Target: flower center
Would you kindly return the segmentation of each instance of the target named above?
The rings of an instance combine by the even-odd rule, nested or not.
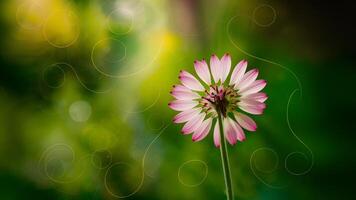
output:
[[[218,86],[219,85],[211,85],[209,89],[205,91],[205,96],[202,97],[202,101],[201,102],[203,106],[203,110],[207,112],[208,113],[216,114],[216,112],[220,112],[224,117],[226,117],[228,112],[232,111],[237,109],[237,104],[239,101],[239,95],[237,91],[232,87],[228,86],[226,87],[222,85]]]

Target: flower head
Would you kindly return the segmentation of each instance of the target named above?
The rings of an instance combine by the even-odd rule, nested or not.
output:
[[[170,108],[181,112],[173,118],[173,123],[185,123],[182,129],[182,134],[189,134],[193,133],[192,138],[193,141],[199,141],[205,138],[210,131],[214,122],[214,143],[216,147],[220,147],[220,140],[219,123],[217,122],[218,112],[222,115],[223,121],[224,135],[228,142],[233,146],[236,142],[245,140],[245,135],[243,129],[250,131],[256,131],[257,126],[254,120],[241,112],[244,112],[255,115],[261,115],[266,107],[265,102],[268,98],[265,93],[260,92],[266,85],[266,80],[256,80],[259,72],[256,68],[246,72],[247,65],[247,61],[243,60],[238,63],[232,71],[230,76],[231,66],[231,58],[229,54],[225,54],[220,60],[216,55],[212,55],[210,59],[210,68],[205,60],[194,62],[194,66],[199,79],[186,71],[180,71],[179,77],[181,84],[173,86],[171,94],[175,99],[168,104]]]

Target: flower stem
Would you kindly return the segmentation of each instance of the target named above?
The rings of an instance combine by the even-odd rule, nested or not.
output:
[[[233,196],[232,183],[231,174],[228,156],[228,153],[226,145],[226,141],[224,135],[222,119],[221,114],[222,113],[218,112],[218,120],[220,131],[220,145],[221,159],[223,168],[224,176],[225,183],[227,196],[227,200],[233,200]]]

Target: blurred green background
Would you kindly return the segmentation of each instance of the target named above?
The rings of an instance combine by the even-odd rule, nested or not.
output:
[[[250,67],[259,67],[260,77],[269,81],[265,91],[269,97],[265,115],[254,117],[259,127],[256,133],[247,133],[247,140],[229,148],[235,195],[236,199],[353,199],[355,159],[354,142],[356,138],[354,120],[355,103],[354,84],[355,79],[353,43],[355,33],[352,29],[354,6],[348,2],[332,3],[313,1],[254,1],[122,0],[2,0],[0,7],[0,199],[120,199],[225,199],[220,154],[213,144],[212,133],[201,142],[193,143],[190,136],[180,135],[181,125],[172,124],[171,119],[176,113],[167,107],[170,87],[177,82],[178,71],[183,68],[193,73],[193,60],[207,58],[214,53],[221,57],[225,52],[231,53],[234,65],[242,59],[247,59]]]

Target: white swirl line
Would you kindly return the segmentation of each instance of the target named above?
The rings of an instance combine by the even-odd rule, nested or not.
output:
[[[250,157],[250,168],[253,173],[258,180],[267,186],[274,189],[282,189],[288,186],[278,186],[272,185],[268,183],[259,176],[255,171],[253,162],[253,158],[258,151],[267,150],[273,152],[277,159],[276,162],[275,166],[273,170],[269,171],[269,173],[271,173],[276,170],[277,164],[278,166],[279,160],[277,154],[272,148],[263,147],[259,148],[254,151],[253,152]]]
[[[311,149],[296,135],[290,124],[289,117],[289,112],[290,102],[293,96],[298,90],[299,89],[295,89],[291,94],[288,100],[287,107],[286,115],[286,119],[288,127],[295,138],[302,144],[303,144],[306,149],[310,152],[311,158],[311,163],[308,169],[302,172],[297,173],[295,172],[290,171],[288,167],[287,162],[290,157],[291,156],[295,154],[300,154],[307,158],[307,157],[304,153],[300,152],[292,152],[286,156],[288,157],[285,158],[285,167],[287,171],[293,175],[303,175],[309,172],[312,168],[314,164],[314,155]]]
[[[104,93],[110,92],[109,91],[113,88],[110,88],[106,90],[102,91],[98,91],[88,88],[81,80],[74,67],[70,64],[63,62],[56,62],[58,63],[54,63],[49,66],[49,67],[58,66],[60,68],[62,67],[59,65],[63,65],[69,67],[72,71],[80,84],[82,86],[87,90],[91,92],[99,94]],[[62,86],[64,84],[62,83],[61,83],[58,87]],[[44,79],[44,73],[43,75],[43,81]],[[64,77],[65,79],[65,75],[64,73]]]
[[[237,45],[231,37],[230,32],[230,25],[233,20],[239,16],[236,15],[229,20],[226,26],[226,29],[228,37],[230,41],[239,51],[248,56],[255,59],[271,64],[279,67],[289,72],[296,80],[298,84],[298,87],[300,91],[301,97],[302,95],[302,85],[298,77],[292,70],[285,66],[276,62],[254,55],[246,51]]]
[[[144,182],[145,174],[145,161],[149,150],[154,143],[163,133],[169,126],[171,124],[167,124],[158,134],[151,142],[147,147],[143,156],[141,166],[141,179],[139,184],[135,190],[131,193],[126,195],[120,196],[116,194],[113,193],[109,188],[107,181],[108,174],[110,170],[113,166],[119,164],[117,163],[116,163],[110,166],[106,172],[105,175],[104,180],[104,184],[106,189],[109,193],[111,195],[116,198],[126,198],[131,196],[137,193],[142,187]]]
[[[189,160],[185,162],[179,167],[178,172],[178,179],[181,184],[187,187],[196,187],[202,184],[203,184],[206,179],[208,175],[208,165],[204,161],[197,159],[191,159],[193,160]],[[195,184],[190,184],[184,183],[184,182],[181,178],[181,170],[183,167],[184,166],[188,164],[188,163],[192,163],[193,162],[198,162],[203,164],[206,170],[205,171],[204,178],[203,176],[202,180]]]

